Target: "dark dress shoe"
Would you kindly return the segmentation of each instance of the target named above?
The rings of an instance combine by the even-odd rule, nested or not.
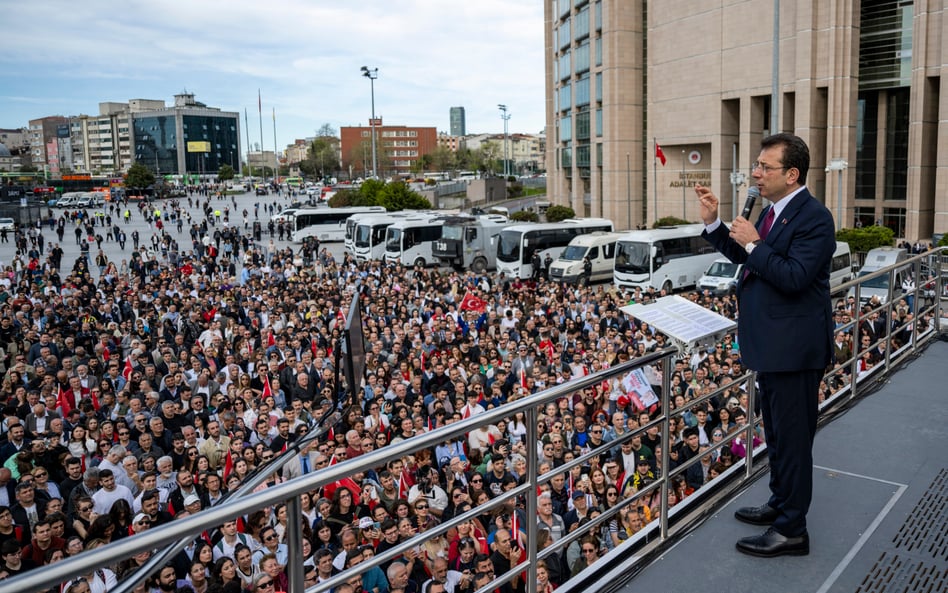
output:
[[[780,512],[766,504],[758,507],[742,507],[735,511],[735,518],[743,522],[755,525],[769,526],[775,521]]]
[[[800,556],[809,554],[809,539],[807,533],[794,537],[785,537],[771,528],[760,535],[740,539],[736,544],[737,549],[742,553],[762,557],[774,557],[784,555],[796,555]]]

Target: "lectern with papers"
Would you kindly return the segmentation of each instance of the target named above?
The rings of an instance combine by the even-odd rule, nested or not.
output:
[[[620,308],[624,313],[648,324],[665,334],[682,352],[691,354],[698,350],[712,347],[728,333],[736,328],[736,322],[709,310],[682,297],[673,295],[660,298],[653,303],[628,305]]]

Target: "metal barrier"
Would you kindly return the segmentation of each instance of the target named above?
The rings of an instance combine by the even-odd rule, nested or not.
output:
[[[634,551],[662,545],[687,526],[680,519],[700,511],[712,496],[725,497],[740,489],[766,466],[758,463],[767,446],[751,447],[760,421],[750,422],[730,437],[712,446],[712,452],[730,445],[733,438],[742,437],[748,445],[746,456],[727,471],[673,508],[669,504],[669,492],[674,489],[673,482],[701,459],[700,454],[670,471],[662,471],[656,480],[610,508],[582,528],[567,534],[544,550],[537,550],[537,492],[557,475],[566,474],[590,460],[656,427],[667,441],[670,419],[681,417],[691,406],[701,404],[740,385],[747,391],[749,411],[755,409],[754,373],[745,374],[689,402],[688,406],[673,410],[669,400],[672,369],[679,352],[675,348],[656,352],[568,382],[431,431],[258,492],[250,492],[258,483],[251,483],[223,503],[165,525],[0,582],[0,593],[19,593],[42,591],[139,553],[165,548],[132,577],[120,582],[110,593],[124,593],[133,589],[198,534],[256,510],[286,501],[289,520],[285,535],[291,558],[286,566],[289,593],[321,593],[339,585],[368,568],[378,566],[486,511],[500,507],[511,499],[523,501],[525,559],[477,592],[486,593],[524,573],[526,593],[537,592],[537,562],[557,552],[653,494],[661,495],[660,515],[599,560],[626,558]],[[446,440],[463,435],[480,426],[511,417],[518,412],[525,413],[527,472],[524,482],[485,503],[406,540],[399,545],[308,589],[303,582],[301,513],[299,495],[422,449],[432,448]],[[614,381],[647,366],[661,373],[660,409],[651,421],[548,472],[538,475],[537,428],[538,412],[550,403],[605,381]],[[850,381],[822,403],[822,410],[859,396],[874,381],[940,333],[941,299],[936,296],[930,304],[915,298],[912,311],[933,320],[921,329],[915,321],[888,328],[885,341],[885,356],[879,373],[857,377],[858,356],[843,362],[826,375],[832,379],[846,367],[857,381]],[[899,263],[899,269],[910,263],[918,276],[923,260],[934,263],[938,281],[936,295],[945,293],[942,261],[945,249]],[[894,268],[842,285],[834,294],[855,290],[858,302],[858,284],[881,274],[890,274],[890,298],[878,308],[891,315],[895,307]],[[892,350],[893,331],[909,331],[910,343]],[[292,450],[273,461],[279,465],[267,466],[267,476],[297,453]],[[661,468],[669,468],[669,447],[661,446]],[[564,586],[567,590],[583,579],[585,571]],[[845,328],[857,328],[862,317],[858,314]],[[317,439],[320,431],[312,431],[305,439]],[[923,289],[916,281],[916,298]]]

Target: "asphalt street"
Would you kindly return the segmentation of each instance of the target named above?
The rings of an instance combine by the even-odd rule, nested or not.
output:
[[[305,201],[305,196],[294,196],[272,194],[257,197],[252,191],[237,195],[225,196],[223,200],[211,198],[211,206],[213,210],[219,209],[223,212],[225,206],[230,208],[230,226],[239,228],[243,232],[249,233],[254,221],[259,220],[264,229],[261,242],[265,247],[269,242],[269,234],[267,230],[270,214],[264,211],[264,206],[275,205],[274,214],[289,206],[293,200]],[[138,208],[137,202],[130,202],[129,209],[132,213],[131,220],[126,224],[121,216],[112,217],[125,232],[128,238],[124,250],[120,248],[118,241],[103,240],[102,248],[107,257],[120,268],[122,261],[128,262],[133,251],[132,232],[138,229],[141,246],[151,245],[150,239],[157,231],[154,225],[145,221]],[[74,233],[76,225],[68,221],[61,245],[64,252],[63,263],[64,272],[71,270],[74,262],[80,255],[80,247]],[[203,219],[203,211],[197,204],[198,196],[203,204],[205,198],[196,194],[192,198],[196,205],[189,210],[186,197],[151,202],[153,206],[164,212],[167,203],[177,201],[190,211],[193,222],[198,223]],[[165,222],[164,231],[177,241],[182,252],[191,251],[189,227],[185,224],[180,234],[175,223]],[[15,246],[11,235],[9,243],[0,243],[0,263],[4,267],[10,263],[15,254]],[[55,230],[51,230],[48,224],[44,224],[42,230],[46,245],[46,253],[58,240]],[[339,262],[344,251],[342,242],[324,244]],[[94,276],[99,273],[94,263],[97,248],[94,243],[89,247],[90,268]],[[287,240],[280,241],[274,233],[274,242],[279,250],[290,245],[298,249],[299,245]],[[99,225],[95,227],[97,233],[106,238],[107,228]],[[245,208],[248,212],[247,225],[248,230],[244,231],[244,220],[241,213]],[[68,210],[52,208],[56,218],[61,216]],[[254,217],[254,203],[260,203],[258,218]],[[107,208],[89,209],[89,215],[97,211],[108,212]],[[82,240],[88,240],[83,233]]]

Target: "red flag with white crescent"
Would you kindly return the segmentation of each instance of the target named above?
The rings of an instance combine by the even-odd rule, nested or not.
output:
[[[261,376],[263,380],[263,387],[261,395],[261,399],[265,399],[268,397],[274,396],[272,390],[267,372],[264,372]]]
[[[66,417],[73,407],[67,396],[66,392],[61,385],[58,390],[57,397],[57,406],[59,409],[62,417]]]
[[[484,313],[486,310],[487,305],[486,301],[480,298],[468,291],[466,291],[459,305],[459,309],[463,311],[466,310],[474,311]]]
[[[126,381],[130,381],[133,371],[133,367],[129,356],[127,356],[125,362],[122,374]]]

